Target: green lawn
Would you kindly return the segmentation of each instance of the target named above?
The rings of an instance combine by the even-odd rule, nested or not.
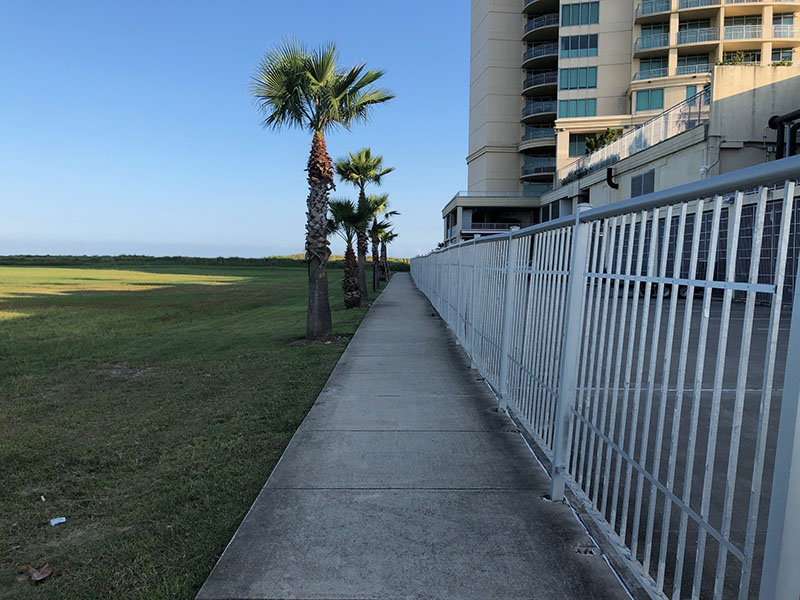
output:
[[[290,346],[304,334],[307,291],[303,268],[273,268],[145,265],[122,270],[43,267],[0,267],[0,596],[7,599],[192,598],[213,566],[332,370],[345,345]],[[351,335],[365,312],[343,310],[339,269],[329,271],[335,334]],[[52,578],[36,586],[17,580],[19,566],[29,563],[38,568],[47,562],[55,569]],[[66,516],[65,524],[49,527],[49,518]]]

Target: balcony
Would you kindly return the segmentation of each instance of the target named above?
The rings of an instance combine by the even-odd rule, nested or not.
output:
[[[718,6],[721,2],[721,0],[679,0],[679,9],[688,9],[699,8],[717,5]]]
[[[724,0],[725,4],[733,4],[752,3],[758,3],[762,1],[763,0]]]
[[[558,43],[553,42],[549,43],[534,44],[531,48],[527,49],[523,55],[523,59],[522,68],[528,68],[539,63],[548,63],[558,57]]]
[[[659,34],[651,35],[641,37],[636,40],[634,52],[635,55],[651,54],[657,53],[657,51],[665,49],[669,47],[669,33],[663,33]]]
[[[559,11],[559,4],[558,0],[522,0],[522,12],[527,14],[532,13],[542,13]]]
[[[651,15],[662,15],[670,12],[670,0],[646,0],[639,4],[636,9],[636,20],[639,21]]]
[[[711,71],[712,65],[708,64],[697,64],[693,65],[678,65],[676,71],[676,75],[692,75],[697,74],[708,73]]]
[[[641,71],[635,73],[633,79],[636,80],[644,80],[664,77],[668,76],[668,68],[658,68],[654,69],[639,70]]]
[[[716,42],[719,40],[719,28],[713,27],[707,28],[679,30],[677,40],[678,45],[700,44],[704,44]]]
[[[790,39],[796,39],[800,38],[800,27],[792,24],[778,24],[772,26],[774,30],[772,34],[773,38]]]
[[[540,127],[528,126],[521,138],[522,142],[539,140],[541,139],[554,138],[555,135],[553,127],[539,126]]]
[[[542,71],[526,77],[523,83],[523,93],[529,92],[534,90],[534,88],[540,88],[543,86],[554,86],[558,80],[558,71]]]
[[[551,13],[537,16],[529,20],[525,25],[523,37],[524,42],[543,38],[555,34],[559,25],[560,18],[559,13]]]
[[[539,160],[533,161],[525,165],[521,169],[521,177],[524,178],[551,177],[556,170],[556,161],[555,157],[541,157]]]
[[[486,222],[484,223],[472,222],[471,225],[462,227],[462,232],[478,233],[487,232],[505,231],[510,230],[511,227],[515,227],[522,228],[530,226],[533,223],[496,223]]]
[[[557,110],[557,102],[554,100],[546,100],[544,101],[528,101],[525,107],[522,111],[522,117],[523,121],[533,121],[539,118],[549,117],[553,118]]]
[[[582,157],[560,169],[558,175],[558,180],[561,185],[608,166],[709,121],[710,89],[705,89],[694,96],[654,117],[645,123],[627,131],[620,137],[598,150]]]
[[[759,39],[763,37],[763,25],[730,25],[724,27],[724,40],[731,40]]]

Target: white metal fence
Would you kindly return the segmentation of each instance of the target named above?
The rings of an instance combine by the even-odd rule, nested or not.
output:
[[[787,306],[793,291],[785,284],[797,269],[798,228],[794,181],[800,177],[800,157],[791,157],[504,234],[480,238],[412,259],[411,274],[500,399],[500,406],[515,415],[551,462],[552,498],[558,500],[568,485],[654,598],[747,598],[798,600],[800,591],[800,294],[794,294],[794,307]]]

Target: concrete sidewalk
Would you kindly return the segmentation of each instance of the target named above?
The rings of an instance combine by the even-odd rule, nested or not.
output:
[[[509,420],[496,412],[493,398],[424,297],[418,292],[407,274],[398,274],[371,308],[325,387],[197,597],[203,600],[276,599],[450,598],[455,599],[624,599],[628,597],[601,556],[581,554],[579,549],[593,545],[566,505],[546,502],[548,479]]]

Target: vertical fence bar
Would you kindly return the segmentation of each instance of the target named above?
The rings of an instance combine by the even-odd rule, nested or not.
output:
[[[586,285],[585,278],[587,255],[591,224],[580,222],[580,214],[587,208],[578,206],[574,229],[565,317],[564,342],[562,346],[562,358],[560,367],[558,396],[556,400],[556,414],[554,432],[551,488],[550,497],[552,501],[561,501],[564,495],[565,479],[565,472],[569,457],[569,435],[570,423],[577,390],[577,370],[571,366],[570,357],[577,357],[580,350],[581,338],[583,304]]]
[[[512,336],[514,297],[514,286],[519,238],[513,237],[513,229],[508,239],[507,259],[505,285],[503,304],[503,317],[500,341],[500,358],[498,387],[499,391],[498,407],[501,412],[506,410],[507,405],[509,364]]]
[[[759,598],[763,600],[796,600],[800,589],[800,499],[800,391],[800,370],[791,367],[800,359],[800,295],[796,289],[793,297],[792,312],[778,434],[765,550]],[[794,189],[794,182],[787,182],[783,209],[782,228],[788,230],[791,219]],[[776,277],[776,287],[779,294],[783,284],[783,277]],[[785,259],[785,249],[781,243],[781,259]],[[796,276],[800,278],[800,265]],[[771,389],[765,389],[764,393],[770,393]]]

